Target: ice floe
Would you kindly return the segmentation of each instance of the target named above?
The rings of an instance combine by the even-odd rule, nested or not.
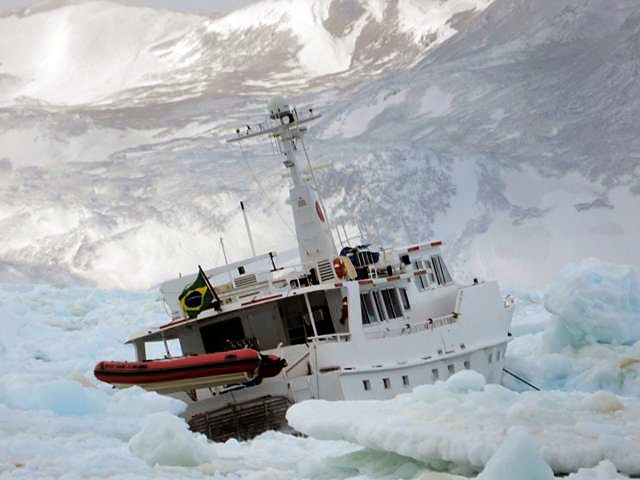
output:
[[[574,472],[583,467],[596,467],[601,460],[609,459],[621,472],[640,475],[640,458],[635,453],[640,447],[640,400],[619,397],[607,392],[588,393],[551,391],[517,393],[497,385],[484,385],[478,373],[468,371],[458,373],[445,382],[417,387],[413,392],[388,401],[333,402],[313,400],[292,406],[287,415],[289,423],[299,431],[320,439],[345,440],[373,449],[392,452],[412,458],[438,469],[451,468],[457,472],[468,473],[481,470],[491,459],[512,429],[521,428],[539,445],[542,456],[555,472]]]

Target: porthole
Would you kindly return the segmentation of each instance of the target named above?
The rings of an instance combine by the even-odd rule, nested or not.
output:
[[[470,362],[469,360],[465,360],[464,363],[464,368],[466,369],[470,369],[471,367]]]

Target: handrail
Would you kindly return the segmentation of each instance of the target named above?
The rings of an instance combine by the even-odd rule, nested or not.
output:
[[[286,374],[287,374],[296,367],[304,360],[310,356],[310,352],[308,351],[297,360],[288,368],[287,367]]]
[[[349,342],[351,339],[351,333],[336,333],[332,334],[328,334],[309,337],[307,341],[314,342],[312,341],[323,342],[331,342],[333,341],[338,343],[345,342]]]
[[[454,323],[456,323],[459,314],[452,312],[453,313],[433,318],[424,321],[409,323],[391,329],[388,325],[383,331],[366,331],[367,328],[377,326],[384,325],[385,322],[378,322],[374,324],[365,325],[365,333],[368,338],[385,338],[389,336],[399,336],[405,334],[410,334],[430,330]]]

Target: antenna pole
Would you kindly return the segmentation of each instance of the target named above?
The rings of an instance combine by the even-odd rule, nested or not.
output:
[[[250,245],[252,253],[252,256],[256,257],[256,253],[254,244],[248,219],[243,201],[241,201],[240,204],[243,215],[244,220]]]
[[[229,263],[225,247],[224,242],[222,237],[219,238],[219,239],[223,255],[225,261],[225,265],[228,265]],[[233,278],[231,273],[229,270],[228,274],[230,282],[233,282]]]

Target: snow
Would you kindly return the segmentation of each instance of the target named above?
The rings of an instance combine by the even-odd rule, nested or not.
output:
[[[117,4],[103,1],[90,1],[33,12],[25,16],[12,15],[0,18],[0,29],[4,32],[0,44],[0,72],[14,76],[18,84],[7,92],[13,97],[29,97],[55,104],[72,104],[95,103],[120,91],[143,85],[158,83],[162,77],[169,76],[176,62],[164,60],[153,52],[153,45],[175,37],[180,38],[198,25],[199,17],[140,8],[124,8]],[[138,28],[140,24],[148,25],[145,29]]]
[[[481,11],[491,4],[493,0],[451,0],[444,2],[437,0],[420,1],[416,0],[399,0],[398,5],[398,13],[400,29],[405,33],[413,35],[416,41],[431,34],[435,36],[434,44],[441,43],[456,33],[449,22],[456,14],[467,11]]]
[[[466,373],[468,391],[461,393],[458,388],[452,390],[446,382],[417,387],[413,392],[388,401],[329,402],[321,400],[311,400],[292,406],[287,413],[288,422],[298,430],[319,439],[350,441],[369,448],[404,455],[436,468],[448,467],[454,471],[472,472],[481,470],[498,451],[511,429],[518,428],[526,432],[539,446],[544,460],[555,472],[571,472],[583,467],[595,467],[602,459],[609,459],[622,473],[639,474],[640,460],[634,453],[640,445],[637,433],[640,400],[631,398],[617,398],[612,394],[604,392],[593,394],[570,392],[533,392],[517,393],[496,385],[487,385],[478,391],[479,382],[471,382],[472,374]],[[522,457],[535,464],[535,455],[526,447]],[[449,380],[458,384],[457,373]]]

